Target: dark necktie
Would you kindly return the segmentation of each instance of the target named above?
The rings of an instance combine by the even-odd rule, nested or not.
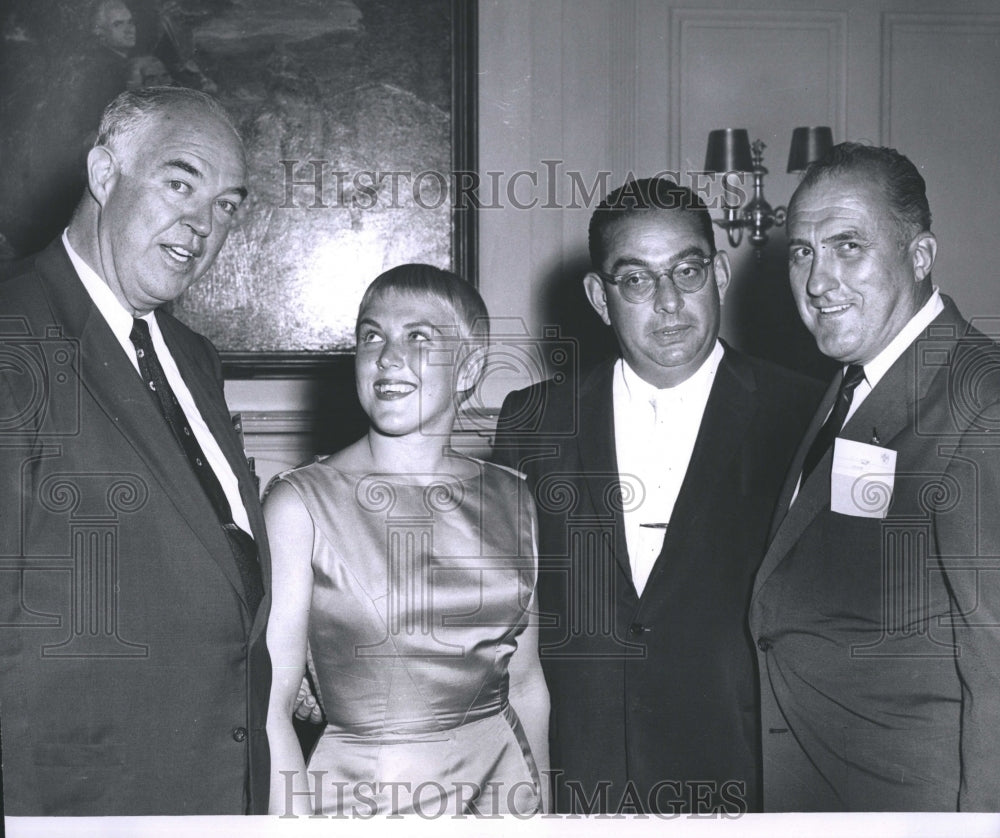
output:
[[[800,485],[804,485],[809,475],[832,444],[842,428],[852,402],[854,389],[865,379],[862,365],[850,364],[844,374],[831,413],[817,435],[804,460]]]
[[[175,438],[185,454],[205,493],[210,501],[229,542],[241,579],[251,614],[255,614],[263,595],[263,587],[256,545],[252,537],[234,523],[230,504],[216,475],[204,454],[169,384],[153,347],[148,323],[135,317],[130,339],[135,347],[140,373]]]

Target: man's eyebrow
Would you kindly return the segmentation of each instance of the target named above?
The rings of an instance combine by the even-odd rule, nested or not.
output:
[[[178,168],[197,178],[202,179],[203,175],[201,171],[198,168],[184,160],[180,159],[175,159],[164,162],[164,168]]]
[[[203,174],[197,167],[182,159],[175,159],[164,162],[164,168],[177,168],[200,180],[203,179]],[[235,186],[225,190],[234,192],[239,195],[241,200],[245,200],[248,195],[248,191],[246,187],[242,186]]]
[[[868,238],[862,235],[858,230],[851,228],[826,237],[821,240],[821,244],[831,244],[858,239],[866,240]]]
[[[646,268],[652,267],[648,261],[640,258],[626,256],[616,260],[611,267],[611,271],[614,275],[623,268],[631,266]],[[668,263],[672,264],[694,256],[704,257],[708,255],[703,247],[699,245],[692,245],[672,255]]]

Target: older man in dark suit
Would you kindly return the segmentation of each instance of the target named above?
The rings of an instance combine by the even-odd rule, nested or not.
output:
[[[844,143],[807,171],[789,206],[790,280],[800,314],[823,353],[845,365],[827,392],[792,463],[779,503],[773,537],[756,579],[750,614],[761,676],[765,809],[770,810],[1000,810],[1000,477],[1000,349],[963,319],[952,301],[932,286],[931,273],[937,250],[923,178],[911,161],[894,150]]]
[[[720,307],[730,279],[729,258],[715,247],[712,223],[704,203],[689,190],[665,179],[631,181],[611,194],[594,213],[589,227],[592,270],[583,281],[589,302],[617,337],[622,356],[596,367],[581,383],[549,381],[509,395],[501,411],[494,457],[525,472],[538,506],[540,561],[538,601],[542,616],[541,657],[551,695],[551,756],[558,811],[697,813],[741,812],[758,809],[759,754],[754,656],[745,627],[747,601],[784,471],[820,393],[815,382],[741,353],[719,342]]]
[[[8,815],[240,814],[267,810],[268,759],[264,727],[271,670],[264,642],[268,554],[256,489],[224,402],[219,357],[209,342],[161,310],[207,271],[232,229],[247,191],[245,155],[241,141],[221,106],[202,93],[174,88],[153,88],[117,97],[104,114],[97,143],[88,156],[88,189],[65,234],[0,285],[0,610],[0,722],[2,726],[4,798]]]

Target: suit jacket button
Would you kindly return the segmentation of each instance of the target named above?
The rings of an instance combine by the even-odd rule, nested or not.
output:
[[[762,637],[757,640],[757,647],[761,652],[765,652],[769,651],[772,647],[772,642],[768,638]]]
[[[246,740],[248,733],[246,728],[242,727],[235,727],[232,732],[232,738],[237,742],[242,742]]]
[[[629,633],[634,636],[639,636],[644,633],[646,629],[642,623],[636,622],[629,625]]]

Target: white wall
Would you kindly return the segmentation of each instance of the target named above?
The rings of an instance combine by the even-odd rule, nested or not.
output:
[[[766,195],[773,205],[788,202],[796,177],[784,172],[792,128],[802,125],[830,124],[836,141],[852,139],[896,146],[919,165],[925,177],[940,247],[935,279],[968,316],[1000,317],[1000,297],[994,289],[990,198],[1000,192],[1000,166],[992,149],[1000,132],[1000,18],[995,0],[907,0],[697,0],[480,0],[480,165],[482,172],[537,172],[539,206],[524,210],[510,204],[481,212],[480,288],[493,315],[523,320],[534,335],[553,322],[590,343],[595,339],[578,284],[586,264],[587,207],[573,207],[566,171],[578,171],[589,185],[606,169],[613,189],[630,173],[701,170],[708,130],[742,126],[765,141]],[[798,357],[804,339],[787,297],[783,230],[776,232],[758,262],[745,242],[732,254],[736,278],[725,311],[724,336],[751,351]],[[494,401],[519,380],[513,372],[490,381]],[[553,166],[544,160],[560,160],[555,202],[547,201]]]

